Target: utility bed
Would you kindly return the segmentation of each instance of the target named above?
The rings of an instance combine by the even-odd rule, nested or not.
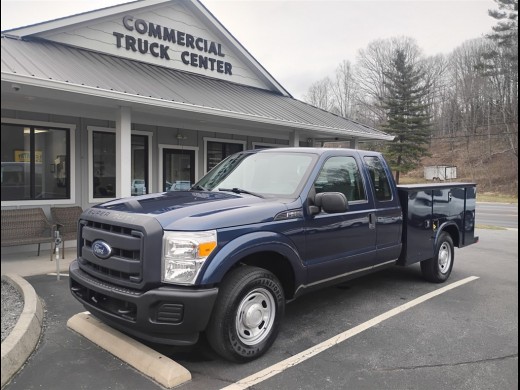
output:
[[[476,183],[440,183],[432,184],[397,185],[397,187],[403,213],[403,221],[402,240],[403,246],[398,265],[407,265],[431,258],[434,254],[434,245],[437,232],[443,230],[452,230],[455,234],[454,245],[460,248],[477,242],[479,238],[474,235],[475,222],[476,188]]]

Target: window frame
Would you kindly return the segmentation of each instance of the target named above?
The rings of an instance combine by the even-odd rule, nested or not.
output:
[[[203,175],[207,174],[209,171],[207,170],[208,156],[208,142],[230,143],[231,144],[241,144],[242,146],[242,151],[248,150],[247,149],[247,141],[243,140],[238,140],[222,138],[213,138],[205,137],[203,138],[204,144],[204,160]]]
[[[92,157],[93,153],[93,132],[102,132],[113,133],[116,137],[116,129],[112,128],[95,126],[87,126],[88,140],[87,154],[88,166],[88,202],[92,204],[96,203],[100,203],[116,199],[116,197],[100,198],[94,198],[93,193],[94,185],[93,181],[94,175],[94,162]],[[143,135],[148,137],[148,184],[150,188],[147,188],[147,193],[153,193],[153,183],[154,177],[152,176],[153,170],[152,141],[153,132],[132,130],[130,135]],[[118,179],[116,171],[116,184]]]
[[[88,138],[88,148],[87,152],[88,170],[88,199],[89,203],[100,203],[116,199],[116,197],[96,198],[93,196],[94,184],[94,163],[93,152],[94,154],[93,145],[93,136],[95,132],[113,133],[116,138],[116,129],[112,128],[108,128],[91,126],[87,126]],[[117,184],[117,175],[115,178]],[[116,153],[116,150],[113,151]]]

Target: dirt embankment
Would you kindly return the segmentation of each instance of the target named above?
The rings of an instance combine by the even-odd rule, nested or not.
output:
[[[432,141],[429,149],[431,156],[422,159],[420,168],[408,173],[405,177],[406,181],[415,179],[424,181],[424,171],[422,167],[433,165],[457,166],[457,181],[469,181],[477,183],[478,193],[500,194],[518,198],[518,158],[513,152],[510,140],[502,138],[479,136],[478,137],[452,138],[436,139]]]

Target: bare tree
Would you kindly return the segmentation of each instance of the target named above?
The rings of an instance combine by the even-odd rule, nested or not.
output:
[[[333,104],[331,82],[330,77],[326,77],[321,80],[314,83],[310,86],[307,92],[304,97],[304,101],[317,107],[329,111],[333,108]]]
[[[357,100],[358,87],[355,78],[353,68],[350,62],[351,61],[343,60],[336,69],[335,78],[330,85],[332,97],[333,111],[339,115],[345,117],[356,119],[355,107]]]
[[[457,129],[466,135],[476,134],[478,128],[485,123],[484,112],[486,104],[484,100],[484,92],[487,87],[487,81],[478,70],[479,60],[482,54],[486,50],[487,42],[483,39],[474,39],[466,42],[453,51],[450,60],[452,83],[455,92],[453,97],[456,101],[455,109],[459,112],[460,123]]]
[[[426,97],[427,99],[426,105],[429,109],[429,115],[432,119],[432,135],[436,136],[446,134],[447,129],[445,123],[445,118],[443,114],[446,105],[449,101],[450,97],[451,86],[449,82],[449,63],[445,55],[438,55],[426,58],[424,62],[425,84],[429,86],[430,90]]]
[[[382,40],[377,40],[370,43],[367,48],[359,51],[356,64],[356,77],[360,92],[359,103],[366,116],[371,115],[373,125],[378,125],[382,123],[386,120],[386,114],[384,109],[381,104],[387,92],[385,85],[387,81],[386,75],[391,67],[395,52],[400,51],[409,58],[410,64],[414,65],[421,57],[421,52],[415,40],[409,37],[399,37]]]

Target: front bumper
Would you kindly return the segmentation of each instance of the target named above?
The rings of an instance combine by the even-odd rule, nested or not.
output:
[[[196,343],[200,332],[205,329],[209,320],[218,292],[218,288],[200,289],[195,289],[172,287],[162,287],[144,292],[107,283],[91,276],[80,269],[77,259],[70,264],[69,271],[70,289],[73,296],[92,314],[113,327],[125,333],[150,342],[171,345],[191,345]]]

